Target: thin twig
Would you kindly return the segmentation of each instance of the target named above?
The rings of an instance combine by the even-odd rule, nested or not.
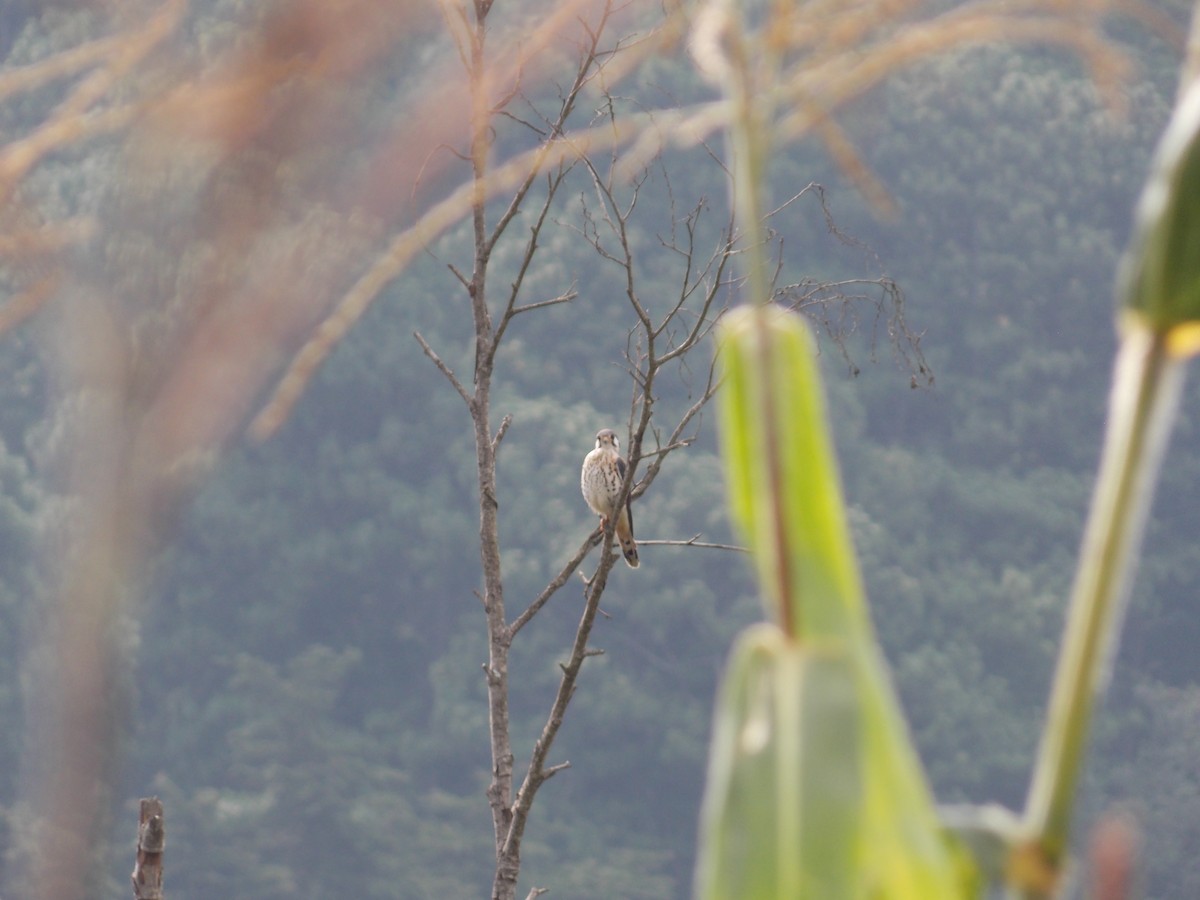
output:
[[[558,190],[572,166],[560,165],[555,173],[547,175],[547,189],[541,208],[531,228],[517,273],[510,287],[509,295],[497,327],[493,346],[497,347],[511,321],[519,312],[516,302],[537,249],[540,235]],[[494,229],[492,241],[498,238],[500,232]],[[528,184],[523,186],[521,197],[528,189]],[[489,241],[488,248],[495,245]]]
[[[748,553],[749,549],[743,546],[699,541],[697,536],[690,539],[684,540],[672,539],[638,540],[638,546],[670,546],[693,547],[737,552],[742,553]]]
[[[643,482],[648,486],[657,476],[671,448],[678,446],[686,446],[692,441],[680,439],[694,418],[698,416],[715,394],[720,382],[715,377],[715,362],[710,364],[706,386],[701,395],[680,418],[668,439],[667,444],[661,453],[652,454],[652,458],[643,477]],[[644,486],[633,495],[638,496],[646,490]]]
[[[608,19],[610,9],[607,5],[603,11],[601,25],[593,34],[591,45],[581,54],[574,81],[560,103],[558,115],[548,131],[552,136],[561,135],[568,119],[573,111],[580,92],[587,81],[587,74],[594,64],[601,32]],[[497,221],[488,240],[488,250],[493,249],[511,221],[522,207],[526,196],[532,185],[540,169],[531,169],[528,175],[514,193],[507,208]],[[560,181],[566,170],[560,166]]]
[[[510,313],[514,316],[539,309],[570,302],[578,297],[578,292],[573,289],[552,298],[545,300],[514,307]]]
[[[502,420],[500,425],[491,443],[493,455],[495,455],[500,444],[512,423],[512,415],[505,415]]]
[[[444,375],[469,407],[473,404],[472,398],[447,364],[443,361],[418,332],[412,333],[426,355]]]

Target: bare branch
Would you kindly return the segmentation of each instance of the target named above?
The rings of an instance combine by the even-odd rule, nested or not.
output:
[[[512,313],[513,316],[539,309],[564,303],[570,302],[578,297],[578,292],[572,289],[553,298],[524,305],[513,308]]]
[[[558,689],[546,722],[536,742],[526,774],[512,804],[510,828],[498,855],[501,861],[519,858],[520,847],[528,817],[536,793],[547,777],[545,761],[563,722],[566,710],[574,691],[579,673],[585,659],[594,654],[587,645],[607,579],[616,558],[612,551],[613,533],[611,521],[605,530],[604,549],[596,570],[589,582],[585,594],[585,605],[568,660],[561,666],[562,672]]]
[[[601,540],[602,532],[597,528],[581,545],[559,572],[534,600],[509,626],[509,634],[512,638],[533,618],[557,591],[567,583],[591,550]]]
[[[649,459],[663,456],[676,449],[686,447],[690,445],[694,442],[694,438],[685,438],[669,444],[665,446],[661,446],[654,450],[650,451],[643,450],[642,459]]]
[[[684,340],[664,354],[659,359],[659,364],[663,365],[687,353],[709,334],[719,318],[723,309],[710,318],[709,314],[718,295],[729,284],[724,279],[724,271],[732,257],[733,245],[731,235],[722,248],[714,254],[716,261],[716,270],[710,280],[702,306],[696,314],[694,323]],[[674,311],[680,310],[688,298],[684,296]],[[668,320],[664,319],[663,325],[659,328],[659,333],[665,328]]]
[[[450,382],[469,408],[473,406],[473,400],[451,369],[436,353],[418,332],[414,332],[413,335],[426,355]]]
[[[693,547],[745,553],[749,552],[748,548],[742,546],[699,541],[700,534],[686,540],[649,540],[639,539],[638,544],[642,546],[672,546]]]
[[[468,45],[471,27],[466,8],[462,4],[453,3],[449,0],[439,0],[438,5],[443,15],[446,26],[454,42],[461,63],[464,69],[470,68]]]
[[[606,5],[603,11],[600,24],[593,32],[590,28],[591,44],[581,54],[573,82],[560,104],[558,115],[547,131],[550,136],[558,136],[562,134],[567,121],[574,109],[581,90],[587,82],[588,73],[594,68],[600,35],[609,18],[610,7]],[[528,176],[515,191],[505,212],[496,223],[487,242],[489,253],[513,218],[524,204],[524,200],[540,169],[531,169]],[[558,179],[560,183],[565,171],[561,166]],[[520,90],[514,87],[514,94]]]
[[[495,670],[490,667],[485,663],[480,666],[490,687],[498,685],[501,681],[500,677]]]
[[[912,386],[933,385],[935,377],[926,360],[920,345],[922,334],[912,331],[905,316],[905,296],[899,285],[886,275],[871,279],[857,278],[834,281],[806,280],[777,289],[773,296],[789,308],[802,312],[834,343],[852,375],[859,374],[859,367],[852,358],[848,342],[860,329],[864,318],[869,318],[870,323],[866,338],[870,357],[874,361],[881,328],[898,363],[910,373]],[[871,310],[866,316],[859,310],[865,306]]]
[[[511,320],[517,313],[516,302],[528,271],[538,247],[538,240],[548,215],[552,203],[571,166],[560,165],[556,174],[547,176],[547,191],[541,208],[530,230],[530,234],[525,246],[518,272],[512,283],[504,311],[497,326],[493,347],[497,347]],[[499,231],[493,231],[493,238],[498,237]]]
[[[447,267],[464,288],[469,287],[469,280],[457,267],[450,263],[447,263]]]
[[[523,69],[518,69],[514,77],[513,83],[505,93],[497,100],[493,104],[490,111],[493,115],[497,115],[502,114],[509,104],[517,97],[521,95],[522,89],[522,81]]]
[[[651,317],[637,295],[634,278],[633,255],[629,244],[627,222],[637,205],[639,192],[649,174],[643,171],[630,180],[630,199],[623,209],[613,193],[612,178],[604,179],[588,157],[582,161],[592,175],[593,186],[601,201],[604,221],[617,239],[619,250],[617,254],[605,253],[606,257],[620,266],[624,274],[626,298],[637,316],[643,331],[652,331]]]
[[[806,186],[775,208],[765,214],[765,218],[769,220],[773,218],[812,191],[818,192],[822,199],[821,207],[825,210],[827,224],[831,224],[828,208],[824,202],[824,187],[820,183],[814,182],[810,182]]]
[[[692,441],[682,439],[682,434],[687,430],[691,423],[701,412],[714,395],[719,385],[715,375],[715,362],[710,364],[705,388],[700,397],[682,415],[668,438],[666,446],[652,454],[652,458],[642,478],[632,496],[636,497],[642,495],[657,476],[669,452],[677,447],[685,446]]]
[[[428,209],[413,225],[396,236],[388,248],[341,299],[292,360],[272,395],[249,427],[254,439],[264,440],[276,431],[286,419],[314,374],[335,346],[361,317],[385,286],[405,269],[414,257],[434,238],[443,233],[470,211],[479,190],[485,199],[523,182],[529,174],[577,157],[595,147],[624,143],[641,134],[649,117],[632,116],[611,128],[593,128],[565,137],[553,139],[515,157],[485,174],[479,182],[467,182]],[[669,111],[660,115],[673,120],[677,116]]]
[[[512,220],[522,208],[528,193],[539,174],[544,170],[539,165],[531,169],[515,191],[509,205],[497,221],[487,242],[487,248],[490,253]],[[572,165],[573,160],[561,159],[557,161],[559,168],[557,183],[553,182],[555,189]],[[549,190],[543,209],[547,208],[553,195],[553,190]],[[546,147],[547,143],[539,146]]]
[[[539,237],[556,194],[575,162],[562,161],[553,175],[548,174],[546,195],[531,230],[517,275],[513,282],[506,306],[497,326],[491,350],[494,354],[510,321],[516,314],[566,300],[554,299],[517,308],[516,301],[537,248]],[[574,108],[580,92],[587,81],[588,72],[594,67],[599,39],[610,14],[611,6],[606,4],[597,29],[587,28],[591,41],[589,46],[581,53],[574,80],[571,87],[561,101],[557,118],[550,126],[549,135],[560,135]],[[515,191],[505,212],[498,221],[481,249],[489,257],[496,243],[524,203],[540,168],[533,168]]]
[[[538,137],[544,139],[547,135],[543,128],[519,116],[508,110],[499,110],[498,115],[526,128]]]
[[[505,415],[502,420],[498,430],[492,440],[492,451],[494,455],[512,423],[512,415]]]

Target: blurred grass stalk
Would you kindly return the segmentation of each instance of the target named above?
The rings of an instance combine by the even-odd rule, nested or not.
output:
[[[1134,237],[1120,273],[1121,333],[1115,366],[1101,466],[1087,523],[1041,745],[1022,826],[1027,839],[1051,871],[1059,870],[1068,851],[1072,806],[1081,771],[1093,706],[1108,680],[1157,477],[1177,412],[1186,361],[1200,349],[1200,79],[1200,6],[1196,5],[1178,105],[1159,145],[1137,211]],[[1025,899],[1049,896],[1049,891],[1017,886],[1012,893]]]
[[[1028,899],[1051,896],[1069,850],[1069,829],[1093,708],[1108,680],[1154,486],[1177,409],[1183,373],[1183,360],[1170,354],[1167,337],[1139,322],[1125,330],[1118,349],[1103,456],[1081,551],[1043,735],[1021,829],[1029,843],[1028,872],[1042,871],[1047,877],[1031,877],[1026,884],[1014,885],[1014,895]]]

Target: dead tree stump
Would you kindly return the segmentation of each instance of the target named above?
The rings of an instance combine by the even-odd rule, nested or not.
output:
[[[141,799],[140,804],[136,864],[132,873],[133,893],[134,900],[163,900],[163,854],[165,846],[165,831],[162,802],[157,797]]]

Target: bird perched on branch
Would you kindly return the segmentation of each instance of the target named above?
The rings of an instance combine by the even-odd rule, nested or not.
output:
[[[639,567],[639,559],[634,536],[630,502],[628,497],[620,509],[616,510],[617,500],[627,467],[626,461],[620,456],[617,434],[609,428],[597,432],[595,447],[584,459],[581,475],[581,488],[583,496],[591,510],[601,517],[602,527],[610,520],[615,520],[614,532],[626,562],[632,568]]]

